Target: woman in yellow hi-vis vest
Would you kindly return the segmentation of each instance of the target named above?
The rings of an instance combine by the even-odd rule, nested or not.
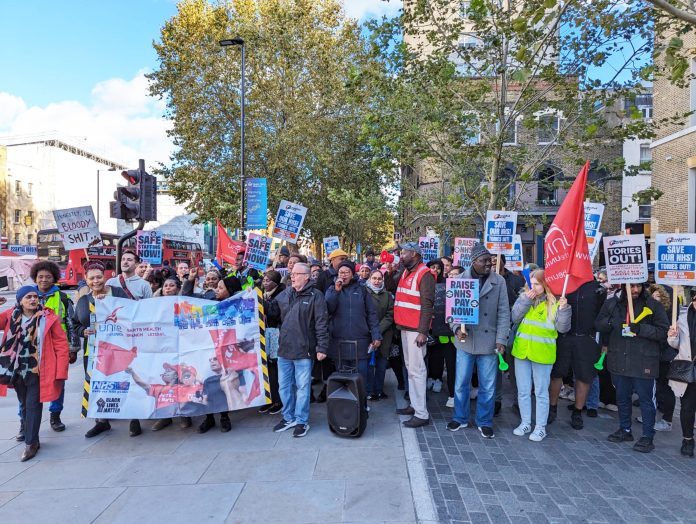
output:
[[[546,284],[543,270],[539,269],[531,273],[531,289],[526,290],[516,301],[511,312],[512,322],[518,326],[512,350],[512,354],[515,359],[515,370],[518,392],[518,399],[522,423],[512,432],[519,437],[531,432],[529,439],[538,442],[544,439],[546,435],[545,427],[547,422],[549,409],[549,390],[551,370],[556,359],[556,340],[558,333],[568,332],[571,326],[571,309],[565,297],[557,300]],[[536,399],[536,423],[532,432],[532,415],[531,396],[533,382]]]

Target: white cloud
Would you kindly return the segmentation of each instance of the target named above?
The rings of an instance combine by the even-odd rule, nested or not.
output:
[[[345,11],[347,16],[353,18],[360,20],[367,18],[381,17],[383,15],[394,16],[402,6],[402,0],[344,0]]]
[[[153,166],[160,162],[167,162],[173,149],[172,141],[165,134],[171,123],[163,117],[163,101],[148,96],[145,72],[141,72],[131,79],[114,78],[99,82],[92,90],[90,103],[85,104],[75,101],[61,101],[42,107],[37,106],[27,107],[24,101],[15,95],[0,92],[0,144],[50,137],[59,139],[125,165],[136,165],[139,158],[145,158],[148,166]]]

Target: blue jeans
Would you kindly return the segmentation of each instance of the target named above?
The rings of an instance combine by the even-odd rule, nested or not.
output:
[[[643,436],[652,439],[656,433],[654,428],[656,416],[655,391],[655,380],[648,378],[636,378],[612,374],[612,381],[616,389],[616,394],[620,425],[621,429],[625,431],[630,431],[632,424],[632,395],[634,391],[638,394],[640,403],[643,431]]]
[[[311,384],[311,375],[313,364],[313,359],[304,359],[292,360],[278,357],[279,388],[281,400],[283,405],[282,416],[285,421],[304,425],[308,424],[309,415]]]
[[[533,382],[536,399],[536,426],[541,427],[545,427],[548,419],[549,405],[549,388],[553,364],[541,364],[525,359],[521,359],[515,358],[515,371],[518,393],[518,400],[522,424],[532,425],[532,409],[531,400],[532,384]]]
[[[470,390],[474,364],[477,369],[479,387],[476,405],[476,411],[475,424],[480,427],[492,427],[493,421],[498,357],[494,354],[480,355],[474,355],[462,350],[457,350],[456,358],[455,387],[454,395],[455,399],[454,415],[453,420],[462,424],[468,424],[470,413]]]
[[[370,395],[383,393],[383,389],[386,371],[387,359],[382,356],[378,351],[375,357],[375,365],[368,366],[367,373],[368,380],[366,384],[367,394]]]
[[[587,409],[594,409],[596,410],[599,406],[599,396],[600,394],[599,377],[596,375],[590,387],[590,388],[586,402]]]

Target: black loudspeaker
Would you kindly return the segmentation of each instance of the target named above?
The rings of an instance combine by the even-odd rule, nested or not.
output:
[[[329,428],[335,434],[342,437],[357,438],[362,435],[366,427],[368,417],[366,392],[362,377],[357,373],[334,372],[327,380],[327,411]]]

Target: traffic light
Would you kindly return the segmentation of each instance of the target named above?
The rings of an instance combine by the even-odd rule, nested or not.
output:
[[[118,187],[114,195],[115,201],[110,202],[110,217],[130,221],[138,220],[157,221],[156,202],[156,177],[145,172],[144,167],[144,160],[140,160],[140,169],[122,171],[121,176],[128,182],[126,187]]]

